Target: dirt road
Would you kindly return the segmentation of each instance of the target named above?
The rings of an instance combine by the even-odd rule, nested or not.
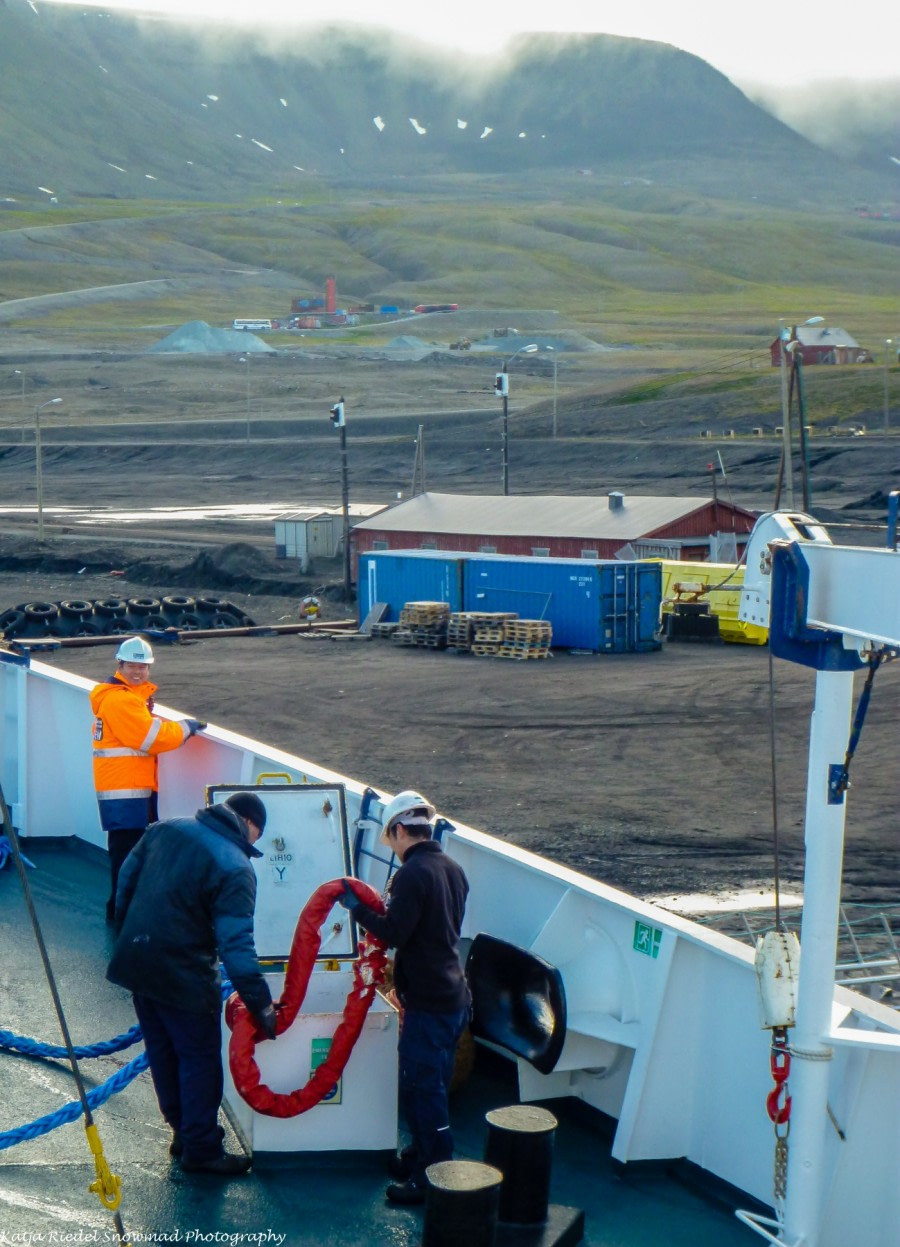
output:
[[[612,656],[557,653],[548,661],[523,663],[392,646],[388,641],[334,641],[285,636],[195,641],[160,649],[154,673],[163,703],[306,757],[388,792],[415,785],[431,797],[446,816],[492,832],[639,895],[665,897],[701,891],[772,889],[773,833],[768,650],[755,647],[667,643],[656,653]],[[894,823],[897,772],[884,764],[886,739],[891,739],[899,672],[887,666],[880,674],[851,776],[844,899],[887,902],[900,894],[900,868]],[[808,727],[815,674],[792,664],[776,661],[774,712],[782,886],[797,888],[802,874],[802,831]],[[114,648],[67,648],[36,657],[89,678],[102,678],[112,669]],[[56,601],[66,578],[39,572],[0,574],[4,602],[38,595]],[[259,623],[295,618],[298,598],[293,593],[239,594],[228,591]],[[185,593],[186,585],[152,580],[152,560],[144,561],[141,588],[130,579],[130,593]],[[116,581],[97,573],[77,578],[78,597],[103,596]],[[191,585],[194,592],[223,592],[220,584]],[[341,603],[325,602],[331,618],[345,613]]]

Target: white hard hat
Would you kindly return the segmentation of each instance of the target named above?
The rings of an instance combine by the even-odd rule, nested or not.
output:
[[[126,638],[120,645],[116,654],[116,659],[121,662],[130,662],[148,664],[152,664],[154,660],[152,649],[148,642],[139,636]]]
[[[436,812],[434,806],[415,790],[404,790],[385,804],[382,816],[382,837],[386,836],[392,825],[400,820],[406,825],[424,825],[430,823]]]

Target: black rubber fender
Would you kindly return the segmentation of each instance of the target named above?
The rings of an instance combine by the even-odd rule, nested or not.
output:
[[[27,619],[34,622],[49,623],[56,619],[59,613],[57,605],[53,603],[34,602],[24,605],[24,612]]]
[[[187,596],[168,595],[162,598],[162,608],[165,613],[172,613],[181,615],[195,611],[196,606],[196,602],[193,597]]]
[[[178,631],[189,631],[200,630],[203,626],[200,616],[190,611],[178,616],[167,625],[175,627]]]
[[[235,615],[225,611],[221,611],[213,615],[207,626],[212,629],[228,629],[242,626],[241,620]]]
[[[15,636],[17,632],[26,622],[25,610],[9,608],[0,615],[0,629],[5,637],[11,637]]]
[[[125,599],[111,597],[109,598],[99,599],[94,602],[94,610],[98,615],[107,616],[120,616],[126,614],[129,605]]]
[[[59,605],[59,612],[61,616],[71,619],[82,619],[90,617],[93,613],[94,607],[92,602],[83,600],[72,599],[61,601]]]
[[[160,611],[161,604],[159,600],[154,598],[145,598],[136,597],[127,600],[127,607],[130,612],[136,615],[144,615]]]

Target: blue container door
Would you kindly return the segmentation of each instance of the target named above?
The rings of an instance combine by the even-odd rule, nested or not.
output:
[[[599,610],[599,627],[600,643],[599,648],[602,652],[617,653],[625,652],[631,648],[630,641],[633,631],[631,619],[633,611],[633,564],[606,563],[598,566],[600,581]]]
[[[634,565],[636,606],[634,618],[634,635],[632,641],[632,648],[637,651],[661,649],[660,628],[662,586],[662,568],[660,563],[646,562],[639,562]]]

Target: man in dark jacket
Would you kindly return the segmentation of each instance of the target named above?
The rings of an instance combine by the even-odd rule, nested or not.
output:
[[[449,1123],[448,1097],[456,1045],[469,1019],[470,995],[459,956],[459,940],[469,886],[463,871],[431,837],[434,807],[416,792],[405,791],[385,806],[382,839],[403,863],[391,880],[386,914],[380,915],[358,901],[349,883],[345,881],[342,902],[363,928],[395,949],[394,985],[403,1013],[398,1049],[400,1107],[411,1135],[411,1144],[388,1165],[393,1176],[402,1180],[387,1186],[387,1198],[395,1203],[416,1204],[424,1202],[426,1185],[425,1170],[430,1164],[453,1158],[453,1141]]]
[[[252,1164],[248,1156],[225,1153],[217,1118],[224,1087],[221,1048],[221,986],[219,957],[233,986],[268,1038],[275,1038],[276,1015],[268,986],[259,966],[252,933],[257,881],[249,859],[262,855],[253,846],[264,830],[267,810],[255,793],[239,792],[191,817],[153,823],[121,866],[114,918],[120,929],[106,978],[132,991],[161,1114],[174,1131],[170,1152],[181,1160],[182,1169],[228,1176],[244,1173]]]

